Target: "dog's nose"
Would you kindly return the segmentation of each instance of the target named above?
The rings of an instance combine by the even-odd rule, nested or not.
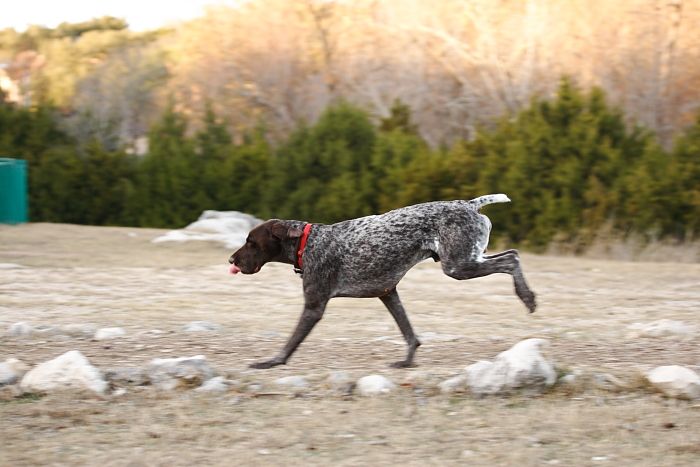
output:
[[[231,256],[230,257],[228,261],[230,264],[234,264],[234,259],[233,255]]]

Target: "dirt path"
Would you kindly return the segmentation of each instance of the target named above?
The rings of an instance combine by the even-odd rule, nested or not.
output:
[[[451,281],[432,261],[417,265],[398,288],[416,330],[423,338],[415,370],[392,370],[386,364],[402,358],[405,348],[398,330],[378,299],[334,299],[324,318],[287,366],[262,372],[246,369],[249,363],[275,354],[294,325],[301,307],[301,282],[286,265],[267,265],[258,276],[227,276],[227,251],[214,244],[151,244],[161,230],[32,224],[17,227],[0,226],[0,333],[19,320],[38,325],[92,323],[99,327],[121,326],[128,336],[107,343],[48,334],[22,338],[0,335],[0,361],[13,355],[32,365],[77,348],[100,368],[143,364],[155,357],[203,354],[222,373],[264,386],[280,376],[302,375],[320,383],[330,370],[347,370],[358,377],[378,372],[403,385],[396,394],[376,400],[345,399],[314,390],[300,398],[284,396],[254,397],[244,391],[211,398],[187,393],[157,394],[144,388],[112,400],[51,396],[38,400],[0,401],[1,465],[68,464],[96,465],[281,464],[293,459],[310,464],[509,465],[697,465],[700,461],[700,404],[667,401],[645,391],[608,392],[590,389],[571,395],[558,390],[544,397],[476,400],[468,396],[450,397],[433,394],[435,384],[479,359],[489,359],[525,337],[543,337],[551,340],[549,355],[561,369],[579,369],[590,375],[607,372],[632,382],[641,370],[664,364],[681,364],[699,370],[700,352],[699,338],[631,338],[629,324],[674,318],[700,329],[700,264],[638,263],[523,255],[525,274],[539,297],[540,309],[529,316],[513,294],[510,278],[502,275],[464,282]],[[193,320],[213,321],[222,327],[218,333],[184,333],[181,326]]]

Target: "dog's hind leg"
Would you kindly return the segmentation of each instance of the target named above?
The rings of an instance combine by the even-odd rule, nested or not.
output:
[[[535,294],[531,291],[525,279],[521,268],[519,255],[517,250],[509,250],[504,252],[492,255],[480,256],[473,258],[456,257],[448,255],[441,255],[442,263],[442,268],[445,274],[459,280],[463,280],[481,277],[496,273],[503,273],[510,274],[513,278],[515,289],[517,295],[528,309],[530,313],[534,312],[536,308]]]
[[[393,363],[391,366],[395,368],[402,368],[414,366],[413,361],[416,350],[421,344],[415,335],[396,290],[394,287],[387,295],[379,297],[389,311],[396,322],[408,346],[408,352],[405,360]]]

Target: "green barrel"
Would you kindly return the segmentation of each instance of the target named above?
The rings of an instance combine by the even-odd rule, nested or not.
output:
[[[28,221],[27,182],[27,178],[26,161],[17,159],[0,158],[0,223],[7,223],[11,224],[24,223]]]

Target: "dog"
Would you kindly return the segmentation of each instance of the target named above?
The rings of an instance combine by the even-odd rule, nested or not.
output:
[[[511,202],[505,194],[492,194],[470,200],[434,201],[401,208],[379,215],[372,215],[328,225],[307,223],[295,220],[268,220],[251,230],[244,245],[229,257],[230,273],[255,274],[268,262],[290,263],[303,278],[304,308],[296,328],[281,352],[272,359],[252,364],[251,368],[265,369],[285,364],[323,315],[328,301],[334,297],[378,297],[394,318],[408,346],[406,358],[391,365],[397,368],[413,366],[416,349],[421,345],[412,328],[396,289],[397,284],[414,265],[429,258],[441,263],[443,272],[454,279],[463,280],[486,276],[495,273],[506,273],[512,275],[516,294],[532,314],[536,308],[536,297],[525,281],[517,249],[490,255],[485,254],[491,228],[491,221],[478,211],[485,204]]]

